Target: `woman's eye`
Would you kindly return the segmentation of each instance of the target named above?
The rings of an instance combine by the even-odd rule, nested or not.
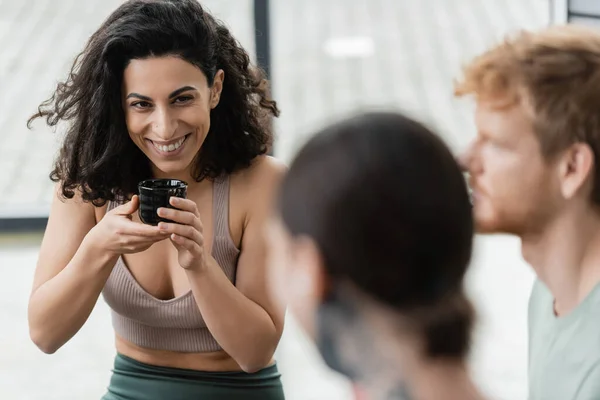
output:
[[[131,106],[137,108],[147,108],[151,106],[151,104],[145,101],[141,101],[133,103],[132,102]]]
[[[190,101],[194,98],[190,96],[178,96],[174,101],[174,103],[185,103]]]

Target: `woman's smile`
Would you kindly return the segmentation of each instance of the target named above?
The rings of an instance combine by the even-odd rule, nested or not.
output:
[[[191,133],[186,134],[186,135],[170,141],[156,141],[149,139],[144,139],[149,145],[149,147],[154,150],[155,154],[161,157],[166,157],[170,158],[175,157],[182,153],[188,140],[186,140],[190,137]]]

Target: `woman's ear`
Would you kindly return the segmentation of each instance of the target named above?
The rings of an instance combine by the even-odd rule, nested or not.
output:
[[[320,250],[314,240],[307,236],[300,236],[295,239],[294,250],[294,256],[296,259],[297,277],[298,279],[297,284],[301,290],[305,290],[320,303],[324,301],[329,292],[330,280],[326,272],[324,261]]]
[[[224,72],[221,68],[215,75],[211,89],[211,95],[210,104],[212,110],[219,104],[222,91],[223,87],[224,77]]]
[[[307,236],[298,236],[293,239],[290,255],[290,261],[287,267],[288,272],[287,295],[290,310],[303,329],[310,337],[314,338],[316,333],[316,318],[318,310],[326,298],[329,284],[321,252],[314,240]]]

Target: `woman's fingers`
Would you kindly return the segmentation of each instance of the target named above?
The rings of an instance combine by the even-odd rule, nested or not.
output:
[[[129,216],[133,214],[138,210],[139,206],[139,197],[135,194],[130,201],[117,207],[112,210],[112,214],[113,213],[118,215]]]
[[[200,244],[186,237],[175,234],[171,234],[170,238],[174,243],[177,246],[186,250],[194,256],[194,257],[202,253],[202,248]]]
[[[174,234],[190,240],[203,247],[203,238],[201,234],[193,226],[174,223],[170,223],[161,222],[159,225],[160,232],[173,235]]]
[[[195,202],[189,199],[182,198],[176,197],[171,197],[169,201],[172,206],[178,209],[185,211],[187,211],[193,214],[198,217],[199,217],[199,213]]]
[[[157,226],[153,226],[127,220],[124,220],[122,224],[117,228],[117,234],[128,236],[137,237],[141,237],[149,239],[154,239],[159,238],[164,236],[164,235]]]
[[[185,211],[176,209],[166,208],[158,208],[158,215],[163,218],[170,220],[179,224],[191,226],[195,227],[195,228],[201,232],[202,226],[198,217],[193,213],[189,211]]]

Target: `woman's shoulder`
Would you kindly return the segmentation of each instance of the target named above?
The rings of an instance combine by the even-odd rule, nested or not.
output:
[[[84,200],[83,191],[79,186],[69,191],[64,192],[62,182],[57,182],[55,185],[55,197],[58,204],[63,204],[59,207],[67,210],[71,213],[74,213],[82,215],[93,215],[96,224],[104,217],[112,203],[111,201],[98,199],[94,201]]]
[[[94,206],[95,217],[97,223],[104,217],[111,207],[113,207],[119,204],[113,204],[113,201],[106,201],[105,205],[99,206]]]
[[[250,166],[231,175],[230,179],[231,197],[233,203],[246,206],[251,206],[267,202],[269,203],[282,178],[287,171],[287,167],[282,161],[270,156],[258,156],[253,160]]]
[[[257,187],[265,189],[270,186],[277,185],[287,170],[287,166],[280,160],[271,156],[264,155],[256,157],[252,162],[250,166],[231,175],[231,185],[233,186],[242,187],[248,190],[257,188]]]

